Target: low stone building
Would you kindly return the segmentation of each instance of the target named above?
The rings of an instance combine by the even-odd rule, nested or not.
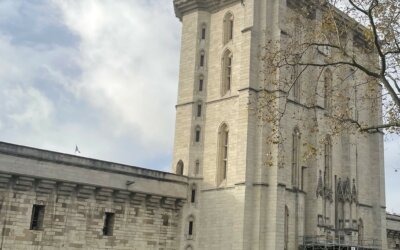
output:
[[[0,143],[0,224],[1,230],[0,249],[26,250],[31,249],[138,249],[178,249],[182,204],[187,200],[187,177],[113,163],[4,143]]]

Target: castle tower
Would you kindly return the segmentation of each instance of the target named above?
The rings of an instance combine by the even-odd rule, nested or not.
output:
[[[287,76],[287,72],[270,72],[265,70],[260,54],[267,44],[282,44],[286,36],[295,36],[296,24],[287,21],[288,17],[296,16],[295,4],[301,1],[293,0],[174,0],[175,11],[182,24],[182,40],[178,98],[176,108],[176,124],[173,163],[173,173],[189,176],[188,202],[185,206],[181,226],[180,249],[259,249],[294,250],[303,245],[308,236],[313,240],[320,236],[327,242],[345,241],[351,243],[370,240],[385,247],[385,210],[383,170],[383,142],[381,133],[373,133],[361,136],[352,133],[342,132],[338,135],[331,135],[328,128],[328,103],[312,91],[313,75],[298,80],[301,84],[289,94],[288,102],[275,98],[268,112],[286,110],[279,122],[271,122],[264,117],[260,108],[266,95],[274,91],[273,82]],[[379,122],[380,114],[361,111],[356,114],[362,120]],[[326,71],[326,82],[333,81],[343,72],[332,72]],[[308,158],[303,156],[307,154],[308,145],[316,145],[316,156]],[[304,26],[317,21],[318,12],[313,18],[301,21]],[[280,136],[279,142],[273,139],[278,129]],[[353,100],[357,94],[356,90],[349,98]]]

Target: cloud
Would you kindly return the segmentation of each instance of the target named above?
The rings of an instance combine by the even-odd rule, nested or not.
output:
[[[133,1],[73,1],[55,0],[54,2],[62,11],[66,26],[76,34],[81,40],[79,45],[82,74],[76,83],[77,93],[81,98],[85,98],[96,108],[103,111],[113,122],[113,131],[116,135],[129,134],[135,134],[135,138],[145,147],[155,149],[157,153],[161,150],[171,150],[173,136],[175,95],[177,86],[179,41],[179,23],[172,14],[172,7],[170,2],[141,0]]]
[[[172,149],[179,57],[179,21],[174,17],[172,6],[169,2],[156,0],[144,1],[94,1],[90,0],[80,1],[63,0],[43,1],[24,1],[5,0],[0,2],[0,96],[3,105],[0,106],[0,140],[63,152],[72,153],[76,143],[78,144],[84,156],[169,171]]]

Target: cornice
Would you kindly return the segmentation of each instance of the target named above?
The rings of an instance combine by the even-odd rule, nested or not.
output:
[[[176,16],[181,20],[183,16],[184,15],[189,12],[196,10],[200,10],[204,11],[213,12],[225,6],[233,3],[240,2],[244,3],[245,0],[173,0],[175,11]]]

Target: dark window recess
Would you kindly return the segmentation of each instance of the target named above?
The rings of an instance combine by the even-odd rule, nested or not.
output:
[[[188,231],[189,236],[193,235],[193,221],[190,221],[189,224],[189,233]]]
[[[203,67],[204,66],[204,62],[205,58],[204,54],[201,54],[200,59],[200,66]]]
[[[191,203],[195,203],[196,197],[196,190],[197,189],[193,188],[191,194]]]
[[[44,205],[33,205],[32,211],[32,215],[31,220],[30,230],[42,230],[43,228],[43,221],[44,217],[45,207]]]
[[[103,235],[107,236],[111,236],[113,235],[113,231],[115,215],[116,214],[107,212],[106,211],[105,216],[103,231]]]
[[[163,222],[163,226],[168,226],[169,224],[169,216],[167,215],[163,215],[162,218]]]
[[[200,142],[200,130],[196,130],[196,134],[195,139],[196,142]]]
[[[205,40],[206,36],[206,29],[204,28],[202,28],[201,37],[202,40]]]
[[[202,106],[203,105],[199,104],[197,106],[197,117],[201,117],[202,110]]]
[[[205,80],[201,79],[199,81],[199,91],[203,91],[203,87],[204,81]]]

